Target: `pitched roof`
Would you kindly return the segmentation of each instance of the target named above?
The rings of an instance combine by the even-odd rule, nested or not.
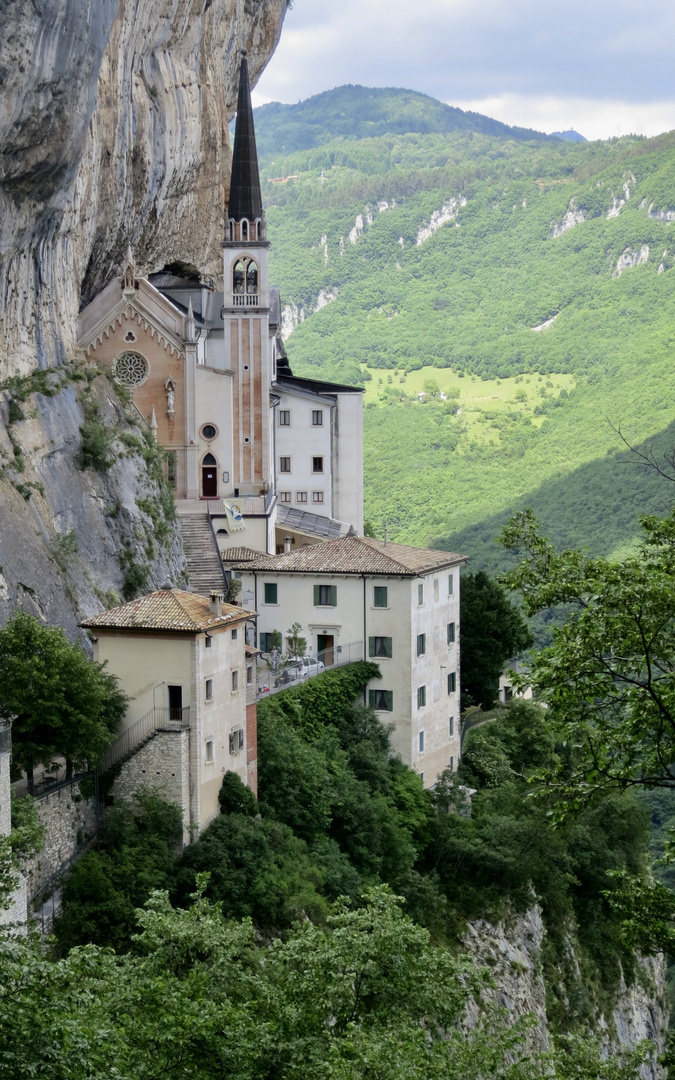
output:
[[[222,603],[220,617],[211,612],[209,598],[177,589],[166,589],[149,594],[124,605],[103,612],[82,622],[79,626],[94,630],[117,629],[140,630],[160,630],[196,633],[216,628],[231,623],[241,621],[255,613],[234,605]]]
[[[395,543],[386,543],[372,538],[347,536],[304,547],[291,553],[274,556],[261,555],[254,560],[239,564],[238,569],[283,572],[326,573],[354,573],[381,574],[411,577],[464,562],[466,557],[458,554],[414,547]]]
[[[231,180],[228,205],[228,217],[238,221],[244,218],[252,221],[262,216],[262,202],[249,79],[246,51],[242,50],[237,110],[231,172]]]
[[[261,552],[245,546],[227,548],[222,551],[222,558],[223,562],[248,562],[261,556]]]

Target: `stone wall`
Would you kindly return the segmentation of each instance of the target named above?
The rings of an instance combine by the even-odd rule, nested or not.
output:
[[[113,800],[131,800],[139,789],[144,788],[154,791],[164,799],[180,806],[183,817],[183,843],[190,843],[189,766],[189,731],[158,731],[145,745],[123,764],[122,769],[111,790]]]
[[[75,781],[69,785],[61,787],[36,799],[36,806],[39,823],[45,828],[43,849],[24,867],[29,900],[50,878],[65,866],[83,844],[94,836],[98,826],[96,799],[92,796],[87,799],[81,794],[79,781]]]

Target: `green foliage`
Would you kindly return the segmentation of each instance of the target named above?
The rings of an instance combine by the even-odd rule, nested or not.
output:
[[[506,579],[510,587],[520,591],[528,615],[563,604],[572,612],[564,625],[554,630],[552,645],[535,655],[527,679],[550,706],[551,721],[559,739],[574,749],[574,760],[545,774],[558,793],[558,810],[572,809],[609,788],[634,786],[675,787],[675,654],[674,650],[675,600],[673,551],[675,547],[675,513],[663,519],[643,518],[643,538],[634,553],[617,562],[592,558],[577,549],[559,552],[542,535],[530,510],[514,516],[502,536],[505,547],[528,556]]]
[[[107,471],[115,461],[112,447],[115,437],[115,431],[104,424],[101,418],[101,410],[99,405],[86,397],[83,402],[84,414],[84,424],[80,427],[81,443],[79,457],[79,464],[82,469],[92,468],[97,471],[102,473]]]
[[[488,710],[496,699],[501,675],[505,662],[532,645],[533,638],[520,612],[510,602],[503,588],[482,571],[462,576],[460,597],[461,653],[462,670],[461,683],[463,708],[476,704]]]
[[[307,640],[299,634],[302,628],[300,623],[295,622],[288,630],[286,639],[287,653],[289,656],[300,657],[304,657],[307,650]]]
[[[122,593],[125,600],[129,601],[146,592],[150,571],[149,566],[136,562],[133,557],[128,556],[124,561],[124,578],[122,588]]]
[[[231,771],[227,771],[224,776],[218,798],[221,813],[226,814],[235,813],[254,817],[258,812],[257,800],[250,788],[243,784],[238,775]]]
[[[164,893],[155,893],[139,916],[141,927],[135,955],[118,956],[94,946],[74,950],[57,964],[47,959],[40,941],[9,937],[0,951],[0,1028],[2,1032],[1,1080],[40,1075],[41,1080],[104,1080],[150,1080],[158,1076],[196,1080],[267,1080],[271,1076],[294,1080],[321,1075],[326,1080],[428,1080],[475,1080],[490,1075],[519,1080],[551,1074],[547,1058],[524,1055],[525,1022],[517,1023],[481,998],[489,980],[468,961],[431,945],[428,933],[403,915],[394,897],[378,888],[355,910],[338,906],[324,929],[307,921],[293,928],[282,942],[259,943],[249,922],[227,924],[218,909],[197,894],[188,911],[173,910]],[[561,1063],[561,1076],[615,1079],[637,1075],[617,1072],[612,1058],[596,1073]],[[474,1027],[466,1028],[461,1022],[470,999],[476,1002]]]
[[[11,830],[8,836],[0,836],[0,910],[9,908],[12,904],[14,891],[19,883],[17,871],[25,861],[36,855],[42,848],[44,841],[44,827],[39,824],[35,802],[30,795],[19,798],[12,796],[11,813]]]
[[[12,721],[13,758],[16,764],[30,772],[39,762],[49,765],[54,757],[60,754],[78,766],[97,761],[110,743],[126,709],[127,699],[118,686],[117,679],[106,672],[104,666],[90,662],[79,645],[70,644],[62,630],[46,626],[31,616],[18,611],[0,632],[0,719]]]
[[[258,721],[271,714],[281,714],[293,725],[305,729],[307,733],[320,734],[324,726],[333,722],[342,712],[345,706],[362,694],[371,678],[381,678],[378,665],[368,662],[355,662],[343,669],[325,672],[320,678],[314,678],[299,686],[291,688],[267,700],[258,703]]]
[[[61,912],[55,922],[54,931],[60,952],[65,953],[75,946],[91,942],[100,946],[110,946],[119,952],[128,951],[136,928],[136,908],[144,904],[152,890],[167,887],[170,883],[176,857],[176,845],[180,843],[182,831],[180,808],[163,801],[151,791],[139,791],[133,806],[123,803],[108,810],[104,826],[97,839],[97,849],[84,855],[72,868],[63,887]]]
[[[438,120],[446,107],[405,91],[372,91],[346,87],[295,106],[268,105],[255,112],[263,131],[263,178],[298,175],[286,184],[264,184],[271,236],[271,273],[281,288],[283,302],[302,306],[305,316],[286,345],[295,372],[359,384],[379,368],[407,373],[405,389],[395,376],[388,395],[369,394],[365,416],[366,516],[397,540],[439,546],[471,555],[473,568],[500,571],[507,564],[493,538],[513,506],[532,505],[557,543],[587,544],[595,554],[609,554],[635,537],[639,512],[663,512],[663,495],[647,475],[623,463],[627,456],[606,418],[623,423],[633,441],[664,440],[675,400],[671,391],[673,292],[672,226],[653,215],[675,207],[673,134],[649,141],[633,138],[590,143],[534,142],[477,130],[444,130]],[[436,399],[421,404],[399,394],[410,389],[410,374],[423,367],[443,391],[474,376],[479,400],[460,400],[461,415],[452,417]],[[418,232],[451,198],[467,200],[452,220],[418,245]],[[533,394],[538,378],[555,372],[574,377],[563,393]],[[522,378],[506,408],[493,409],[494,379]],[[650,246],[649,261],[613,277],[621,253]],[[560,236],[552,236],[573,202],[586,218]],[[627,180],[631,195],[616,218],[606,216]],[[364,229],[353,244],[348,238],[360,213]],[[337,297],[314,313],[320,291]],[[539,333],[532,330],[557,314],[555,322]],[[388,482],[396,462],[397,484]],[[327,237],[328,263],[320,238]]]

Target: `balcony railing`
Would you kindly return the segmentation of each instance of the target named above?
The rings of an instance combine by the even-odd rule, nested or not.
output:
[[[265,671],[264,669],[258,672],[258,699],[302,683],[329,670],[365,659],[363,641],[338,645],[318,653],[316,658],[311,657],[311,663],[307,664],[300,660],[285,664],[281,658],[277,666]]]
[[[250,293],[240,294],[234,293],[232,296],[232,307],[257,307],[259,304],[259,295]]]
[[[118,737],[108,749],[100,763],[99,768],[102,773],[115,764],[129,756],[137,750],[160,730],[181,731],[189,728],[190,716],[190,708],[154,707]]]

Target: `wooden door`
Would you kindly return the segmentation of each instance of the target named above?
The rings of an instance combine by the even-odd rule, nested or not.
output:
[[[217,465],[204,465],[202,468],[202,496],[205,498],[217,498],[218,491],[217,470]]]
[[[334,635],[322,634],[317,635],[318,659],[322,661],[326,668],[333,665],[334,661]]]

